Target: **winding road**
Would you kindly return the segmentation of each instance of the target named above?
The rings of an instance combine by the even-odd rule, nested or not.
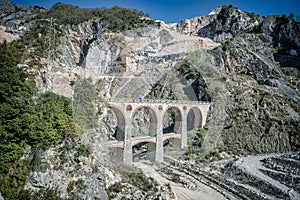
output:
[[[266,170],[273,171],[269,169],[268,169],[262,165],[261,159],[262,160],[266,158],[267,158],[275,156],[271,154],[272,155],[270,155],[248,156],[240,159],[241,160],[236,161],[236,164],[240,166],[239,167],[244,169],[250,174],[253,176],[255,176],[267,182],[282,191],[289,194],[291,200],[299,200],[300,198],[300,194],[294,191],[291,191],[290,188],[276,180],[273,179],[265,174],[261,172],[261,169]]]

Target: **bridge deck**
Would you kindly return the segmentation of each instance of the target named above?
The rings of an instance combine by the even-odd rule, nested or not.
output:
[[[156,143],[156,137],[146,136],[140,136],[136,137],[132,137],[131,142],[132,142],[132,146],[134,146],[138,144],[143,142],[147,142]],[[107,147],[122,148],[124,147],[124,141],[108,141],[106,144]],[[169,139],[175,138],[179,139],[181,138],[181,134],[171,133],[165,133],[167,134],[163,134],[163,138],[162,139],[163,141]]]
[[[122,99],[113,99],[115,98],[107,100],[107,103],[139,103],[156,104],[180,104],[197,105],[205,105],[212,103],[210,102],[200,101],[182,100],[176,100],[158,99],[141,99],[143,100],[137,99],[126,99],[128,98]]]

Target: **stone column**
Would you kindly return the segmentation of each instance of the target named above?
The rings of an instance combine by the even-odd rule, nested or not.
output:
[[[174,131],[176,134],[180,134],[182,131],[182,121],[178,120],[175,121]]]
[[[188,115],[186,106],[183,107],[182,116],[181,131],[181,148],[183,148],[187,147],[187,131],[188,133],[187,126],[187,117]]]
[[[156,144],[151,142],[150,141],[147,145],[147,153],[146,155],[148,160],[152,162],[156,161],[155,160],[156,152],[155,154],[156,150],[155,152],[156,148]]]
[[[162,162],[163,160],[163,110],[161,109],[157,109],[159,110],[156,110],[157,119],[156,142],[156,148],[155,161],[158,162]]]
[[[206,121],[210,105],[211,104],[203,104],[205,105],[201,105],[199,109],[201,110],[202,118],[201,128],[203,128],[206,123]]]
[[[156,132],[157,127],[157,123],[156,122],[152,122],[150,118],[150,123],[149,134],[151,137],[155,137],[157,130]]]
[[[131,142],[132,136],[132,126],[131,122],[132,122],[130,113],[127,113],[124,115],[125,119],[125,129],[124,144],[123,149],[124,147],[124,153],[123,162],[128,165],[131,165],[132,163],[132,140]]]

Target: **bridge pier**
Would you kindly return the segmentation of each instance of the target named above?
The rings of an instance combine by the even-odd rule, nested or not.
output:
[[[157,116],[157,128],[156,132],[157,130],[156,141],[156,148],[155,161],[158,162],[162,162],[163,160],[163,114],[161,110],[160,112]]]
[[[147,145],[147,151],[148,149],[147,153],[147,157],[146,158],[152,162],[156,161],[155,160],[156,154],[156,147],[155,143],[153,143],[149,142]]]
[[[128,165],[131,165],[132,163],[132,156],[133,158],[132,151],[132,140],[131,142],[132,134],[132,128],[131,123],[130,125],[127,119],[125,122],[125,129],[124,146],[124,151],[123,162]]]
[[[201,128],[203,128],[206,123],[208,113],[210,105],[205,105],[207,106],[201,106],[200,110],[201,110],[202,119]]]
[[[187,114],[186,110],[184,111],[183,111],[182,115],[183,115],[182,117],[183,119],[181,123],[181,147],[182,149],[186,147],[187,147],[187,130],[188,132],[187,127]]]

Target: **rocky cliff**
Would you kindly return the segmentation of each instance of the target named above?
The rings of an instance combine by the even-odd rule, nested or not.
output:
[[[221,46],[208,50],[201,50],[186,57],[184,62],[178,64],[172,72],[195,71],[200,74],[193,79],[189,77],[184,78],[193,86],[198,85],[199,90],[194,90],[200,100],[204,91],[211,96],[213,101],[207,126],[207,130],[203,145],[205,149],[220,148],[228,148],[236,154],[244,154],[290,151],[298,151],[299,131],[299,92],[297,88],[299,84],[299,23],[289,19],[278,16],[261,17],[252,13],[243,12],[231,6],[222,6],[215,9],[207,16],[183,21],[171,27],[177,31],[189,35],[208,37],[216,42],[220,42]],[[200,77],[204,80],[204,84],[191,81]],[[158,97],[175,98],[164,93]],[[172,88],[168,91],[175,91],[169,84],[164,88]],[[159,84],[154,90],[161,90]],[[170,84],[170,80],[164,81]]]
[[[45,10],[44,8],[36,6],[34,7],[29,7],[17,5],[15,5],[5,0],[1,0],[0,3],[0,25],[4,27],[6,32],[11,33],[17,35],[23,35],[25,31],[28,31],[37,21],[37,15],[44,12]]]
[[[211,23],[198,31],[197,35],[211,37],[214,41],[221,41],[222,47],[207,52],[212,60],[210,63],[217,67],[221,74],[224,90],[212,96],[215,97],[216,105],[225,100],[226,106],[222,108],[217,107],[218,111],[224,110],[223,119],[218,122],[213,120],[216,124],[223,124],[221,141],[232,150],[236,148],[236,153],[244,152],[251,153],[255,152],[258,153],[284,151],[297,151],[299,147],[294,141],[299,141],[298,123],[299,121],[299,92],[297,88],[299,84],[299,64],[298,60],[299,48],[299,23],[283,17],[277,16],[260,17],[249,13],[242,12],[235,8],[223,6],[216,9],[213,13],[217,15]],[[213,30],[213,34],[209,35],[207,30]],[[219,102],[217,99],[219,95],[223,95]],[[226,94],[230,95],[226,97],[227,101],[222,97]],[[200,65],[206,64],[198,60]],[[211,116],[215,119],[216,116]]]
[[[47,33],[55,33],[53,38],[43,32],[33,36],[37,38],[47,36],[48,47],[40,58],[40,62],[32,68],[37,74],[36,81],[40,91],[51,91],[75,99],[76,82],[87,78],[95,88],[97,99],[93,104],[98,115],[97,128],[86,131],[78,141],[91,147],[89,156],[84,154],[73,159],[80,147],[75,145],[73,151],[71,146],[54,148],[40,155],[42,167],[30,174],[30,180],[26,187],[34,190],[45,187],[56,187],[62,192],[61,197],[69,197],[66,191],[76,193],[82,198],[89,196],[106,199],[106,195],[102,196],[104,185],[98,187],[97,184],[105,179],[103,172],[110,174],[105,183],[112,186],[114,177],[120,177],[105,165],[105,161],[100,152],[106,155],[101,143],[114,135],[117,124],[114,115],[105,108],[104,98],[138,98],[187,99],[191,100],[212,101],[206,127],[200,131],[204,136],[201,147],[196,159],[207,157],[212,152],[220,153],[224,151],[235,155],[299,151],[300,138],[299,81],[300,27],[299,23],[285,17],[275,16],[261,17],[252,13],[244,12],[231,6],[220,6],[205,16],[179,22],[175,24],[166,24],[160,21],[146,27],[115,33],[101,31],[101,19],[94,18],[79,24],[60,26],[53,24]],[[1,23],[7,33],[23,35],[23,31],[31,27],[37,13],[44,12],[40,7],[30,8],[13,6],[5,1],[1,1],[4,12],[1,16]],[[145,113],[139,113],[141,122],[135,122],[135,130],[142,130],[149,122]],[[90,188],[86,194],[80,186],[82,180],[86,188]]]

